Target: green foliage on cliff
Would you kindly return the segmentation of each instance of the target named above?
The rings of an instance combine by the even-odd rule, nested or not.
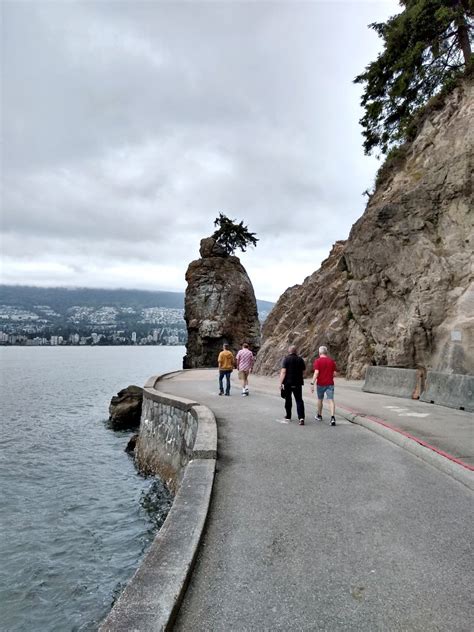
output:
[[[473,68],[472,46],[474,22],[474,0],[401,0],[402,12],[383,23],[374,23],[369,26],[383,39],[384,48],[375,61],[368,65],[364,72],[357,76],[353,82],[364,84],[364,92],[360,101],[366,112],[360,121],[363,131],[365,153],[371,153],[376,147],[385,155],[390,149],[413,137],[413,119],[431,97],[443,89],[450,89],[462,73]]]
[[[219,212],[219,216],[214,220],[214,226],[218,227],[211,237],[215,239],[215,242],[223,248],[227,254],[233,254],[238,247],[244,253],[249,245],[257,246],[258,239],[255,233],[249,232],[248,227],[243,225],[243,221],[237,224],[235,220],[230,219],[225,215]]]

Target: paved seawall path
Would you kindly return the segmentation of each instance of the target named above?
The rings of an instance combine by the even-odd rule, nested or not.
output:
[[[217,470],[207,527],[192,577],[173,629],[177,630],[242,631],[318,630],[337,631],[466,631],[474,629],[472,590],[474,579],[472,556],[473,493],[466,486],[375,433],[338,416],[338,426],[329,427],[327,410],[324,423],[314,421],[315,403],[305,386],[306,426],[297,425],[295,410],[292,424],[283,423],[283,402],[278,393],[278,379],[250,376],[250,397],[242,398],[234,372],[231,397],[217,396],[217,370],[194,370],[170,376],[159,383],[162,391],[197,400],[213,409],[218,422],[218,453]],[[428,415],[436,416],[441,408],[401,399],[359,394],[359,385],[338,380],[335,401],[358,412],[386,420],[390,425],[405,424],[404,430],[416,434],[408,424],[412,413],[428,407]],[[472,414],[442,408],[440,416],[453,417],[462,438],[444,447],[442,437],[436,447],[457,457],[472,458]],[[414,423],[423,425],[425,438],[429,434],[427,417],[411,417]],[[430,443],[443,428],[439,419]]]

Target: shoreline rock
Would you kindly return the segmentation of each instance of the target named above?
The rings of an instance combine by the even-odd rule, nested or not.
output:
[[[112,397],[109,407],[109,424],[112,429],[117,430],[126,430],[138,428],[140,424],[143,396],[143,388],[133,385],[131,385],[126,388],[118,392],[118,394]]]

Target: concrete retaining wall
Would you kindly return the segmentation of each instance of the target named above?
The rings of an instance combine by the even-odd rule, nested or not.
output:
[[[165,482],[171,491],[176,492],[179,487],[186,465],[192,457],[198,426],[197,414],[192,409],[198,403],[177,397],[170,398],[153,388],[144,388],[141,422],[135,452],[135,459],[139,471],[145,474],[157,474]]]
[[[168,485],[177,491],[171,510],[140,566],[100,628],[100,632],[137,632],[169,630],[178,610],[192,569],[207,517],[214,477],[217,454],[217,429],[214,415],[208,408],[192,401],[162,393],[157,388],[159,377],[154,376],[145,384],[141,426],[137,446],[138,450],[137,461],[146,472],[167,476]]]
[[[414,369],[406,369],[381,366],[369,366],[366,371],[365,381],[362,391],[388,395],[407,398],[412,398],[417,386],[417,371]]]
[[[425,389],[420,399],[425,402],[432,403],[453,408],[474,412],[474,376],[470,375],[451,374],[429,371],[428,370]]]

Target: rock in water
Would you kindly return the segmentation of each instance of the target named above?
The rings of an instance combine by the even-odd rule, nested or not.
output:
[[[139,435],[138,433],[134,433],[130,438],[125,449],[125,452],[129,453],[133,453],[136,447],[137,442]]]
[[[141,415],[143,395],[143,388],[131,385],[126,388],[119,391],[117,395],[112,397],[109,407],[109,423],[112,428],[116,430],[131,429],[139,427]]]
[[[276,372],[289,343],[294,343],[308,362],[316,356],[319,345],[325,344],[349,378],[362,378],[368,364],[437,370],[441,372],[470,374],[474,372],[474,213],[473,184],[474,156],[474,86],[471,80],[456,88],[437,109],[429,107],[417,135],[397,165],[383,167],[385,173],[370,199],[364,214],[353,226],[347,242],[337,242],[328,259],[301,285],[290,288],[282,295],[264,324],[262,346],[254,369],[262,373]]]
[[[260,346],[260,327],[255,296],[251,282],[238,257],[229,255],[211,238],[202,239],[200,250],[201,258],[190,263],[186,275],[187,287],[185,297],[185,318],[188,334],[187,353],[183,361],[183,368],[212,367],[217,366],[217,357],[226,341],[235,352],[243,342],[248,342],[252,351],[256,354]]]

